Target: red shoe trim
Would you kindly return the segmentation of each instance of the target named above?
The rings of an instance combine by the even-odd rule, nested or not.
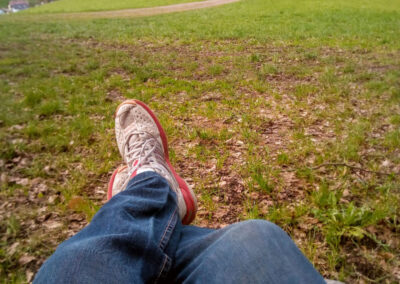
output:
[[[112,190],[114,181],[117,174],[119,170],[119,168],[115,169],[112,175],[108,185],[107,200],[110,200],[112,197]]]
[[[195,217],[196,213],[196,208],[194,200],[190,191],[186,183],[175,171],[169,160],[168,143],[166,134],[156,116],[146,104],[138,100],[132,100],[137,104],[144,108],[148,112],[155,122],[160,133],[160,135],[163,145],[165,158],[168,165],[170,169],[178,183],[182,193],[187,208],[187,212],[182,221],[182,223],[186,225],[193,221]]]
[[[132,174],[129,179],[131,179],[135,177],[137,173],[137,170],[135,170]]]

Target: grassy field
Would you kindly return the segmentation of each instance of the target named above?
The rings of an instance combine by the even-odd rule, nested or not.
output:
[[[93,11],[99,11],[114,10],[136,8],[141,8],[175,4],[182,3],[190,2],[194,2],[196,0],[120,0],[116,1],[100,0],[87,0],[83,1],[77,0],[60,0],[28,10],[23,13],[31,14],[50,13],[80,12]]]
[[[23,282],[30,279],[57,244],[82,228],[105,201],[106,185],[113,169],[121,163],[113,132],[113,115],[115,107],[126,98],[137,98],[149,104],[159,117],[169,136],[172,158],[177,169],[194,187],[199,200],[199,211],[195,225],[219,227],[241,220],[260,218],[275,222],[288,232],[302,250],[324,276],[352,283],[395,283],[400,281],[400,180],[400,1],[325,0],[275,1],[248,0],[222,7],[146,18],[57,20],[16,15],[0,18],[0,151],[1,182],[0,205],[0,278],[7,282]]]

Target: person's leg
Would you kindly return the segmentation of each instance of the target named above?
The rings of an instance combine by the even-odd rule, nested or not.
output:
[[[164,278],[170,269],[180,235],[180,227],[175,224],[189,224],[195,216],[197,207],[194,193],[184,180],[176,173],[169,160],[167,139],[166,135],[154,113],[142,102],[135,100],[127,100],[118,106],[115,115],[115,126],[117,146],[126,165],[118,168],[111,177],[108,190],[108,201],[99,211],[88,226],[72,238],[60,245],[56,251],[44,264],[35,278],[35,283],[129,283],[156,282]]]
[[[269,222],[260,220],[252,220],[234,224],[219,230],[202,229],[192,226],[182,226],[181,239],[175,257],[175,262],[170,277],[174,278],[174,282],[183,283],[325,283],[322,277],[314,268],[289,237],[281,228]]]
[[[113,172],[108,189],[108,201],[99,211],[88,226],[72,238],[60,245],[56,251],[44,264],[35,278],[35,283],[129,283],[156,282],[164,278],[170,269],[180,234],[176,224],[188,224],[194,219],[197,207],[194,193],[184,180],[176,173],[169,160],[167,137],[154,113],[142,102],[135,100],[127,100],[118,106],[115,115],[115,128],[117,145],[125,164]]]
[[[171,189],[166,180],[154,172],[145,172],[131,179],[126,190],[118,194],[105,204],[93,218],[89,225],[70,239],[61,244],[56,251],[44,264],[36,276],[34,283],[133,283],[154,282],[164,277],[171,267],[172,260],[180,235],[175,228],[179,218],[175,193]]]

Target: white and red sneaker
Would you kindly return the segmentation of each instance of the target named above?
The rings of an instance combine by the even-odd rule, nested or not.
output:
[[[153,112],[143,102],[136,100],[127,100],[118,106],[115,116],[115,127],[117,143],[120,152],[127,166],[115,170],[109,183],[108,200],[117,193],[125,189],[129,179],[144,171],[152,171],[156,172],[165,178],[177,195],[178,201],[179,214],[183,224],[188,224],[192,222],[195,217],[197,209],[197,203],[196,198],[192,190],[184,180],[176,173],[169,160],[168,147],[166,135],[161,125]]]

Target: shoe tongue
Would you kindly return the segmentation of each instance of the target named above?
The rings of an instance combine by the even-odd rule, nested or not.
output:
[[[133,144],[139,141],[142,143],[140,147],[141,153],[140,151],[140,156],[136,157],[139,159],[141,156],[145,156],[153,147],[154,146],[154,142],[153,141],[149,141],[149,139],[153,139],[146,133],[135,133],[130,136],[127,144],[126,145],[126,151],[129,152],[131,151],[132,147]],[[145,144],[144,148],[141,147]],[[138,145],[134,146],[137,147],[137,146]]]

